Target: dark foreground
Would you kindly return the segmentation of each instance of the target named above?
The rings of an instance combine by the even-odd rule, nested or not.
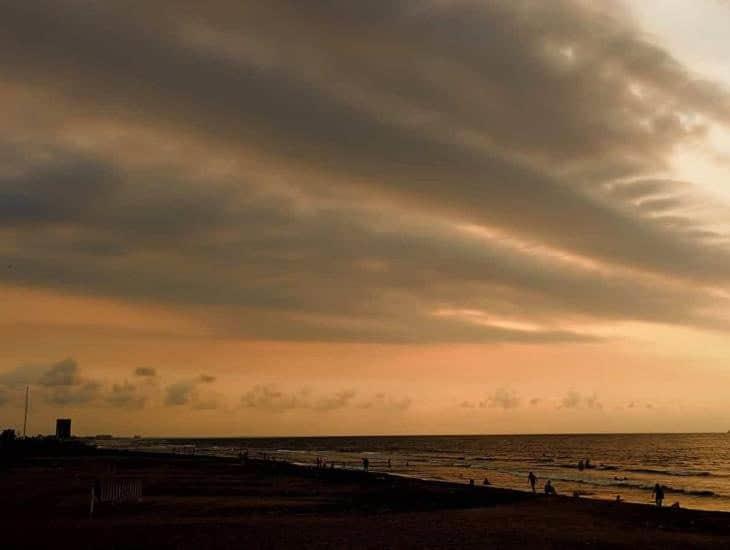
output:
[[[427,548],[717,548],[730,546],[730,514],[684,510],[657,509],[647,506],[530,495],[513,491],[426,482],[337,470],[317,471],[279,463],[250,462],[247,466],[223,459],[98,453],[87,456],[26,459],[0,470],[0,548]],[[89,518],[90,491],[94,478],[107,477],[142,479],[145,494],[141,502],[98,506],[94,518]]]

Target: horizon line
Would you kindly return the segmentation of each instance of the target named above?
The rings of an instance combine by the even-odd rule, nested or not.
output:
[[[724,435],[730,433],[729,431],[702,431],[652,432],[570,432],[534,433],[472,433],[450,434],[378,434],[310,435],[223,435],[217,436],[213,435],[203,436],[166,435],[139,435],[138,439],[275,439],[350,438],[369,438],[380,437],[384,438],[429,437],[501,437],[568,436],[598,436],[621,435]],[[110,436],[115,439],[134,439],[138,435],[118,435],[102,433],[91,435],[79,435],[74,437],[85,438],[94,438],[98,436]]]

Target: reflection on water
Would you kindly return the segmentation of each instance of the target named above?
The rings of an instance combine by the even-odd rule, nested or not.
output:
[[[287,438],[175,439],[119,439],[98,442],[100,446],[217,455],[236,455],[245,448],[253,459],[266,453],[269,457],[305,464],[314,464],[318,457],[335,463],[337,467],[360,468],[362,458],[368,457],[371,470],[430,479],[466,482],[471,478],[480,485],[486,477],[492,486],[528,490],[527,474],[532,470],[538,478],[538,488],[549,478],[560,493],[571,494],[575,491],[592,498],[614,499],[618,494],[626,501],[651,503],[651,487],[658,482],[666,487],[666,505],[678,501],[684,507],[730,511],[730,434],[619,434],[612,435],[457,436],[337,437]],[[579,468],[580,461],[589,462],[589,468]]]

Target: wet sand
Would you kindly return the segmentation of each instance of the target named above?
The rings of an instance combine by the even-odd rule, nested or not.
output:
[[[714,548],[730,546],[730,513],[659,509],[650,506],[528,494],[517,491],[424,481],[342,470],[318,470],[285,464],[251,461],[246,465],[227,459],[140,454],[118,452],[76,457],[31,458],[0,470],[0,512],[2,516],[2,548],[437,548]],[[96,478],[109,477],[142,479],[144,495],[141,502],[98,505],[93,519],[89,517],[90,488]]]

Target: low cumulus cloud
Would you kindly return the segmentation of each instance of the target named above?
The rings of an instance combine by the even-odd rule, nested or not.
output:
[[[101,394],[102,384],[96,381],[87,381],[72,385],[59,385],[51,387],[49,391],[43,394],[43,399],[49,404],[61,406],[75,406],[88,404],[97,399]]]
[[[144,407],[147,397],[141,393],[139,387],[126,381],[120,384],[114,383],[105,398],[107,403],[113,406],[127,408],[138,409]]]
[[[203,387],[212,383],[217,379],[213,376],[203,374],[191,380],[184,380],[173,383],[165,387],[164,404],[168,406],[179,406],[188,405],[197,410],[209,410],[218,408],[221,404],[219,395],[211,390]]]
[[[507,388],[498,388],[490,395],[485,399],[479,401],[469,400],[465,400],[459,403],[459,407],[464,409],[485,408],[494,408],[508,410],[516,409],[522,406],[523,402],[522,398],[514,391]],[[550,402],[557,402],[556,407],[562,409],[588,409],[599,410],[604,407],[597,394],[583,394],[572,390],[556,400],[543,398],[534,397],[527,401],[530,407],[536,407],[547,401]],[[634,405],[634,401],[627,405],[631,409]]]
[[[408,396],[397,397],[384,393],[377,393],[371,396],[363,395],[353,389],[345,389],[330,393],[315,392],[308,387],[293,391],[283,391],[272,385],[256,385],[247,391],[241,398],[241,406],[245,408],[258,409],[271,412],[283,412],[297,410],[307,410],[319,412],[328,412],[353,407],[361,409],[376,409],[381,410],[404,411],[411,407],[412,401]]]
[[[2,406],[11,401],[11,395],[9,391],[5,389],[0,387],[0,406]]]
[[[358,406],[365,409],[373,408],[400,411],[405,411],[411,407],[412,403],[412,399],[407,396],[403,396],[399,397],[384,393],[376,393],[372,399],[361,402]]]
[[[148,367],[139,367],[135,369],[134,374],[135,376],[144,377],[155,377],[157,374],[156,369]]]
[[[82,376],[77,362],[71,358],[67,358],[51,364],[25,364],[0,374],[0,383],[10,387],[16,387],[24,385],[36,386],[42,400],[53,405],[84,405],[92,402],[101,394],[102,384],[98,381]]]
[[[223,396],[210,387],[216,380],[215,376],[204,374],[191,379],[174,382],[165,387],[162,396],[156,370],[149,367],[139,367],[132,370],[133,380],[114,381],[89,376],[72,357],[48,364],[25,364],[0,373],[0,393],[5,403],[21,391],[24,385],[35,386],[34,394],[43,402],[55,406],[75,406],[116,407],[126,409],[143,409],[151,402],[156,404],[160,398],[164,405],[173,406],[186,405],[195,410],[210,410],[220,408],[223,404]],[[336,401],[322,403],[322,407],[336,406]]]
[[[521,399],[514,391],[503,388],[498,388],[494,393],[485,400],[480,402],[479,406],[483,408],[488,407],[492,408],[511,409],[519,407],[521,403]]]
[[[73,359],[66,359],[51,366],[47,371],[43,373],[38,382],[40,385],[49,387],[66,386],[73,386],[79,384],[78,365]]]
[[[190,401],[192,392],[193,392],[195,385],[190,382],[179,382],[169,385],[165,390],[165,399],[164,401],[166,405],[175,406],[185,405]]]
[[[620,408],[624,408],[632,410],[638,410],[642,408],[644,409],[651,410],[655,408],[655,404],[651,402],[641,401],[637,400],[633,400],[625,404],[625,407],[618,407]]]
[[[284,412],[297,409],[305,409],[323,412],[332,411],[348,407],[357,394],[354,390],[343,390],[329,394],[316,394],[307,388],[292,392],[279,391],[274,385],[256,385],[246,392],[241,399],[241,407],[259,409],[274,412]]]
[[[37,363],[20,365],[10,370],[0,373],[0,384],[11,386],[34,385],[38,384],[46,387],[61,386],[68,386],[73,385],[78,382],[78,366],[75,360],[67,358],[55,363],[45,364],[41,364]]]
[[[728,299],[710,290],[730,283],[730,252],[728,248],[723,205],[700,194],[695,183],[646,175],[665,173],[677,148],[706,146],[711,125],[730,126],[730,100],[726,89],[694,75],[647,35],[617,3],[478,1],[412,3],[406,0],[358,2],[182,2],[91,3],[68,0],[35,0],[5,10],[0,43],[2,116],[0,194],[0,249],[15,269],[0,270],[1,282],[183,307],[216,306],[212,330],[239,338],[311,341],[580,343],[596,340],[591,325],[635,321],[727,331],[729,322],[716,312],[728,307]],[[177,388],[174,401],[191,392]]]
[[[571,390],[562,398],[558,407],[566,409],[594,409],[599,410],[603,408],[603,406],[596,393],[585,395],[573,390]]]

